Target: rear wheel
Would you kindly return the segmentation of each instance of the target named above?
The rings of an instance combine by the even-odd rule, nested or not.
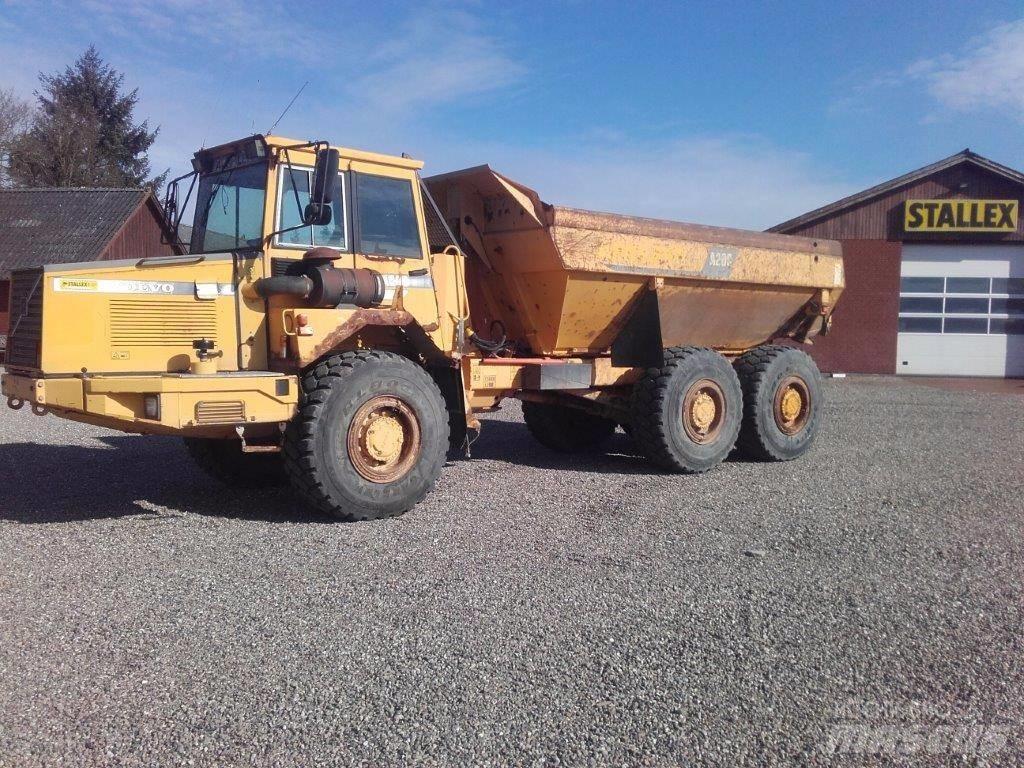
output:
[[[577,409],[546,403],[524,401],[522,404],[524,417],[528,430],[539,443],[552,450],[563,453],[572,453],[597,450],[612,436],[617,426],[615,421]]]
[[[198,467],[211,477],[229,486],[243,488],[256,488],[277,486],[287,483],[288,479],[279,453],[243,453],[241,441],[236,439],[185,438],[184,443],[187,451]]]
[[[814,361],[803,350],[779,345],[767,345],[752,349],[736,360],[735,365],[744,393],[744,417],[738,443],[741,452],[747,457],[765,461],[785,461],[799,457],[810,448],[820,427],[822,399],[821,376]]]
[[[631,405],[633,414],[632,431],[637,444],[650,459],[662,467],[674,472],[697,473],[707,471],[725,459],[735,445],[742,413],[742,395],[735,371],[723,356],[711,349],[683,347],[666,349],[664,363],[660,368],[649,368],[635,386]]]
[[[427,495],[439,476],[448,449],[449,423],[444,400],[434,380],[419,366],[399,355],[376,351],[350,351],[331,357],[311,369],[302,380],[303,399],[299,414],[288,426],[285,439],[285,466],[296,490],[313,506],[344,520],[380,519],[404,513]]]

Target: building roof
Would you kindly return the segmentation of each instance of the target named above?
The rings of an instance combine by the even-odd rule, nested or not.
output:
[[[970,164],[1024,186],[1024,174],[973,152],[969,148],[939,161],[877,185],[769,228],[767,231],[784,233],[793,231],[818,220],[830,217],[845,210],[882,196],[897,189],[907,186],[934,174],[962,164]]]
[[[14,269],[40,266],[46,264],[90,261],[99,259],[111,241],[132,215],[151,195],[149,190],[124,188],[91,189],[79,188],[38,188],[34,189],[0,189],[0,279]]]

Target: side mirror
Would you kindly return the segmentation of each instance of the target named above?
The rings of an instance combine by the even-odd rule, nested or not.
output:
[[[339,170],[339,152],[335,149],[329,148],[318,150],[317,154],[312,186],[313,190],[313,199],[323,203],[329,203],[333,202],[335,187],[334,183]]]
[[[334,198],[335,188],[335,180],[338,174],[340,160],[338,150],[327,148],[318,151],[313,175],[310,202],[304,212],[304,224],[322,226],[330,223],[332,218],[331,204]]]
[[[311,226],[324,226],[331,223],[332,219],[332,209],[330,204],[321,204],[310,202],[305,208],[303,212],[303,224]]]

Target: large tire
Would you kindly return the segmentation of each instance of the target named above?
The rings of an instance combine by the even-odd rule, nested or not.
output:
[[[263,488],[281,485],[289,482],[279,453],[243,453],[240,439],[229,439],[184,438],[185,449],[199,468],[212,478],[232,487],[243,488]]]
[[[422,368],[406,358],[387,352],[364,350],[340,353],[319,363],[303,377],[301,410],[287,428],[284,447],[285,466],[295,488],[311,506],[347,521],[387,518],[404,513],[424,498],[433,487],[443,467],[449,443],[449,423],[445,403],[436,383]]]
[[[744,393],[744,416],[738,443],[739,450],[745,457],[765,461],[787,461],[803,455],[811,447],[820,428],[823,394],[820,372],[811,357],[797,348],[775,345],[754,347],[734,362]]]
[[[546,403],[524,401],[522,405],[526,426],[535,439],[545,447],[561,453],[573,453],[598,450],[614,433],[617,425],[615,421],[573,408]]]
[[[702,473],[722,462],[734,447],[740,427],[742,412],[742,396],[739,380],[731,365],[723,356],[711,349],[691,347],[676,347],[665,350],[664,364],[659,368],[648,368],[634,387],[632,401],[633,435],[638,447],[654,462],[670,472]]]

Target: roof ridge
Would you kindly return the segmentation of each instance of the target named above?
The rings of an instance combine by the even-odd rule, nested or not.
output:
[[[21,187],[17,188],[0,188],[0,192],[5,193],[21,193],[44,192],[48,193],[61,192],[143,192],[150,191],[149,188],[143,187]]]
[[[849,195],[773,226],[765,231],[774,232],[784,232],[794,227],[806,225],[849,207],[868,201],[885,193],[899,188],[967,161],[1024,186],[1024,173],[991,160],[973,151],[968,148],[935,162],[871,186],[861,191]]]

